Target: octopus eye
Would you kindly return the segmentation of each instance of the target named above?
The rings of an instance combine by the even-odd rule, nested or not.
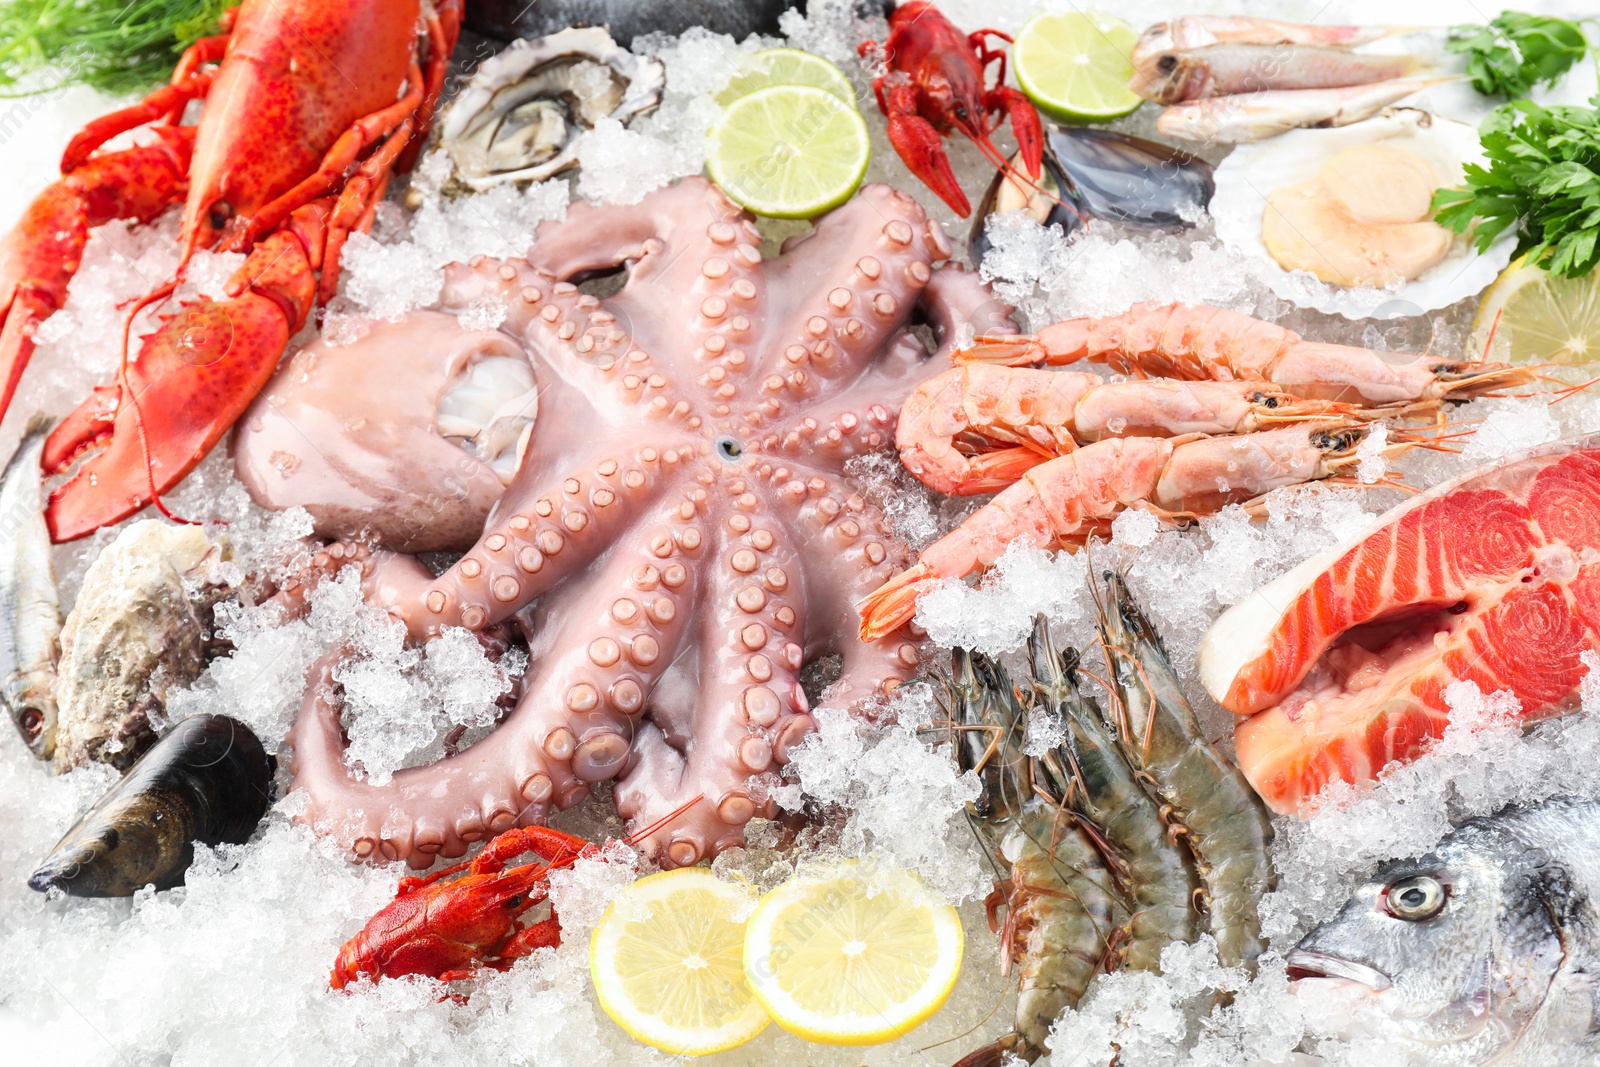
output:
[[[732,461],[737,459],[743,454],[743,447],[737,438],[730,435],[723,435],[716,438],[715,445],[717,453],[725,460]]]
[[[1429,920],[1441,912],[1446,902],[1448,894],[1444,886],[1435,878],[1423,874],[1398,880],[1387,887],[1381,904],[1388,914],[1405,921],[1414,922]]]

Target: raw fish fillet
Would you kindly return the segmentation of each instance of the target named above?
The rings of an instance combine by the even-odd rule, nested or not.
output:
[[[1236,728],[1239,764],[1254,787],[1275,810],[1292,811],[1331,781],[1370,782],[1387,763],[1412,759],[1449,724],[1444,689],[1457,680],[1473,681],[1486,694],[1506,689],[1516,696],[1528,721],[1576,708],[1579,685],[1587,670],[1579,655],[1600,643],[1600,447],[1599,435],[1539,447],[1474,470],[1394,508],[1361,536],[1302,564],[1225,613],[1202,639],[1197,658],[1201,682],[1226,709],[1249,717]]]

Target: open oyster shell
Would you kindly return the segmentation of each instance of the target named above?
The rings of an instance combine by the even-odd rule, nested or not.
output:
[[[571,28],[534,40],[520,39],[482,64],[440,120],[438,142],[453,161],[455,178],[477,192],[508,182],[544,180],[578,165],[573,143],[579,134],[608,116],[624,123],[659,106],[665,82],[665,64],[653,57],[638,57],[620,47],[603,27]]]

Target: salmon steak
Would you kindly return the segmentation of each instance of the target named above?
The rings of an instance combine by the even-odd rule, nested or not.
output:
[[[1556,715],[1577,707],[1579,685],[1588,670],[1580,655],[1600,643],[1600,434],[1539,447],[1483,466],[1403,503],[1354,539],[1309,559],[1223,614],[1201,640],[1197,658],[1201,682],[1223,707],[1246,718],[1236,728],[1238,764],[1269,806],[1291,813],[1333,781],[1371,782],[1387,764],[1413,759],[1449,725],[1445,688],[1455,681],[1473,681],[1485,694],[1509,690],[1527,721]]]

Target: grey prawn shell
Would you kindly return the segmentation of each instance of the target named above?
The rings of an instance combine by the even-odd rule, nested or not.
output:
[[[275,762],[246,725],[223,715],[201,715],[182,720],[156,744],[65,835],[29,879],[30,887],[41,892],[55,887],[73,896],[98,897],[129,896],[147,884],[161,890],[181,884],[193,858],[195,840],[210,845],[246,842],[272,802]]]

